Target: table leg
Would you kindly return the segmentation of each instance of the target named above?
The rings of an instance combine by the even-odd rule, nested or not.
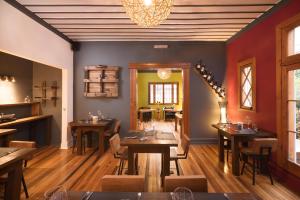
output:
[[[23,160],[20,160],[14,164],[14,169],[10,170],[8,173],[8,180],[6,189],[5,194],[5,198],[3,199],[15,200],[19,200],[20,198],[21,185],[22,171],[22,166]]]
[[[177,131],[178,119],[175,115],[175,131]]]
[[[104,135],[104,127],[101,127],[99,130],[99,145],[98,143],[99,147],[98,145],[99,151],[99,156],[102,156],[104,153],[104,138],[105,140]]]
[[[77,153],[78,155],[82,155],[82,130],[79,128],[77,128],[76,131],[77,140],[76,143]]]
[[[134,175],[134,170],[135,172],[134,165],[134,152],[132,148],[132,147],[129,146],[128,149],[128,175]]]
[[[218,131],[218,146],[219,156],[219,160],[220,162],[224,162],[224,137],[221,131]]]
[[[232,137],[231,140],[232,159],[232,171],[233,175],[238,176],[240,175],[240,168],[239,153],[240,153],[239,150],[239,141],[238,137]]]

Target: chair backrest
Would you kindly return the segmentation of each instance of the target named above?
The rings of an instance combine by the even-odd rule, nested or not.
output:
[[[205,176],[201,175],[191,175],[189,176],[167,176],[165,177],[164,192],[172,192],[178,187],[184,187],[188,188],[193,192],[208,192],[207,180]]]
[[[102,191],[105,192],[144,192],[145,177],[141,175],[106,175],[102,177]]]
[[[120,132],[121,125],[121,121],[120,120],[116,120],[114,127],[113,134],[119,134]]]
[[[184,152],[184,156],[187,157],[189,151],[190,143],[190,139],[184,134],[183,133],[181,140],[181,146]]]
[[[116,155],[117,157],[118,152],[120,148],[120,138],[119,134],[116,134],[112,136],[109,140],[111,150],[115,157]]]
[[[276,151],[277,147],[278,139],[276,138],[254,138],[252,142],[252,147],[255,153],[259,154],[261,153],[266,154],[269,152],[265,152],[269,150],[271,151],[268,153]]]

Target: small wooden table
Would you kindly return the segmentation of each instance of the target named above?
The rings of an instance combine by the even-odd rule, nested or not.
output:
[[[82,149],[82,134],[85,133],[97,132],[99,136],[98,146],[99,152],[99,156],[103,155],[104,153],[104,131],[106,127],[110,125],[113,121],[114,120],[101,120],[97,122],[90,121],[84,120],[77,120],[79,121],[74,121],[69,123],[69,125],[71,128],[71,130],[73,130],[76,132],[77,136],[76,147],[78,156],[83,154]]]
[[[178,129],[177,127],[179,123],[180,126],[180,139],[182,136],[182,119],[183,115],[179,113],[176,113],[175,116],[175,131],[179,130]]]
[[[195,192],[197,193],[193,193],[194,199],[197,200],[258,200],[253,194],[247,193],[201,193]],[[138,199],[138,193],[132,192],[94,192],[90,198],[90,200],[103,199],[111,200],[130,199]],[[171,193],[162,192],[160,193],[152,192],[147,193],[149,192],[143,193],[140,193],[141,197],[141,199],[146,200],[171,200],[172,198]],[[70,192],[69,195],[70,199],[75,200],[81,200],[82,198],[85,194],[84,192]]]
[[[161,153],[162,155],[162,180],[164,180],[164,177],[170,175],[170,147],[174,147],[178,146],[178,142],[173,134],[174,133],[166,133],[158,131],[142,132],[144,131],[135,131],[137,132],[132,132],[131,131],[130,136],[135,136],[138,138],[132,139],[124,137],[121,140],[121,146],[127,146],[128,148],[128,174],[133,175],[136,170],[134,167],[135,167],[134,162],[134,154],[137,153]],[[170,136],[168,136],[164,137],[165,134],[170,134]],[[147,140],[141,140],[145,138],[146,136]]]
[[[35,149],[31,148],[18,149],[14,148],[0,148],[1,155],[0,158],[0,175],[7,174],[8,174],[7,183],[7,185],[4,199],[15,200],[21,199],[20,198],[21,184],[22,170],[23,162],[24,158],[25,158],[33,153]],[[14,149],[13,151],[11,150]]]
[[[7,146],[8,146],[8,144],[11,139],[11,135],[15,133],[16,131],[16,129],[0,129],[0,137],[3,137],[4,139],[4,144],[2,145]]]
[[[240,155],[239,147],[239,143],[242,142],[246,142],[258,137],[275,137],[275,134],[263,131],[259,131],[257,132],[253,131],[249,131],[249,133],[243,133],[239,130],[237,129],[237,125],[231,124],[230,127],[221,125],[219,124],[213,124],[212,126],[218,130],[218,143],[219,161],[224,162],[224,136],[228,138],[230,138],[231,142],[232,160],[232,172],[235,176],[239,176],[240,174],[240,168],[239,153]]]

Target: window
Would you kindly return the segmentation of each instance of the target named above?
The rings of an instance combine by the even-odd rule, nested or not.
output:
[[[287,171],[300,177],[300,14],[297,14],[278,25],[276,29],[276,48],[277,56],[276,54],[277,66],[276,72],[277,80],[276,90],[277,102],[277,125],[278,145],[281,150],[277,152],[278,164]]]
[[[292,30],[289,31],[288,36],[288,40],[287,44],[288,48],[288,56],[290,56],[295,55],[300,53],[300,26],[296,26],[298,27],[292,29]]]
[[[288,105],[288,131],[287,129],[288,135],[288,159],[292,162],[296,164],[300,165],[300,69],[295,69],[297,70],[292,70],[288,72]]]
[[[149,96],[148,98],[149,104],[154,104],[158,103],[163,104],[178,104],[178,95],[179,97],[178,88],[178,82],[173,82],[171,83],[149,83],[149,93],[148,91]]]
[[[255,92],[256,94],[255,87],[255,59],[251,58],[238,63],[238,69],[239,89],[239,98],[240,108],[255,111],[256,106],[255,105]]]

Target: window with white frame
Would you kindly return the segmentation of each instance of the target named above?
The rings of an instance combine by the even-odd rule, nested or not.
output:
[[[158,82],[154,83],[149,83],[149,87],[148,85],[149,90],[148,94],[149,94],[148,98],[149,104],[178,104],[179,91],[178,88],[178,82],[171,82],[167,83],[161,82]]]

